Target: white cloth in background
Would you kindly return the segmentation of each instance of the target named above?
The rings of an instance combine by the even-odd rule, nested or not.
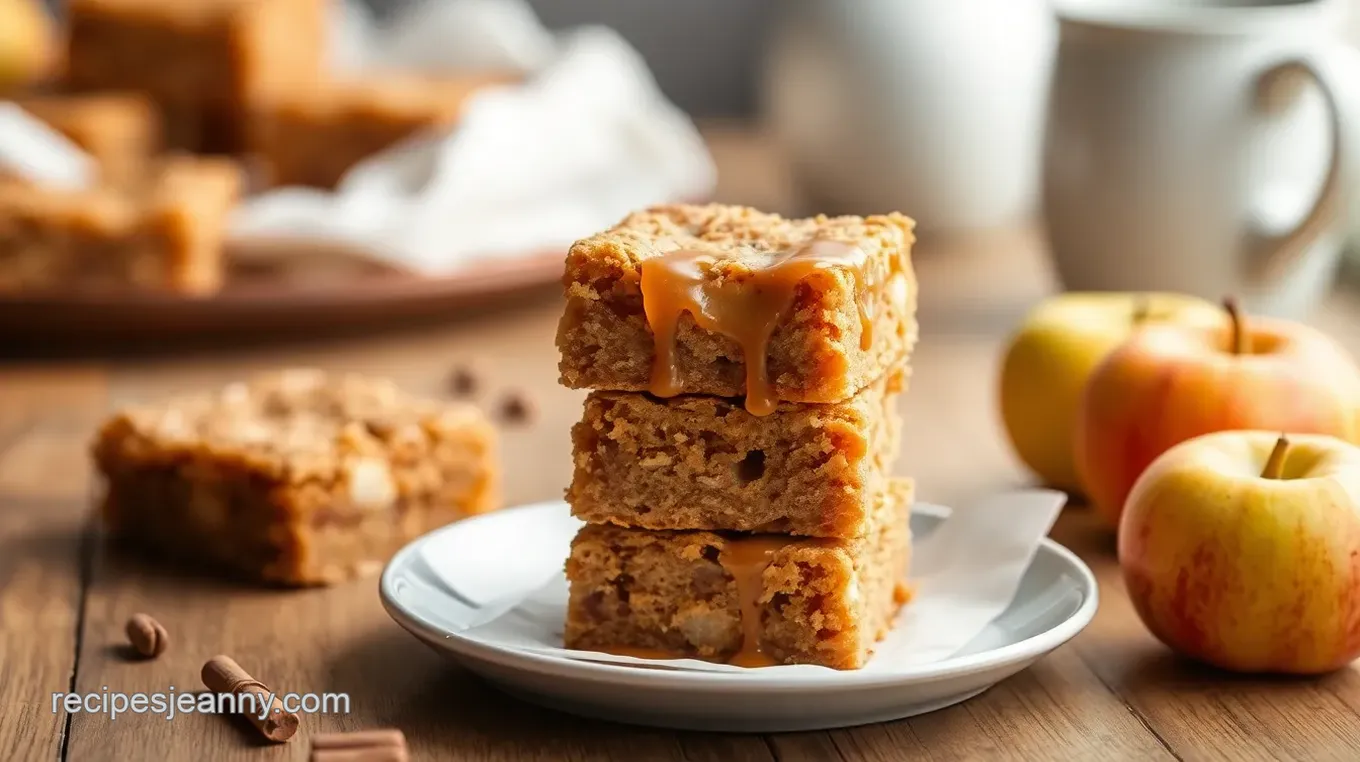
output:
[[[77,189],[89,187],[95,180],[98,170],[92,158],[63,135],[12,102],[0,102],[0,177],[9,176],[36,184],[65,189]]]
[[[529,74],[526,83],[489,89],[473,95],[459,124],[443,134],[416,136],[351,168],[334,192],[285,187],[265,193],[240,207],[231,224],[236,239],[319,241],[355,246],[396,267],[426,274],[448,273],[472,261],[529,255],[566,247],[575,239],[611,225],[633,209],[657,203],[703,198],[712,192],[716,173],[706,148],[692,122],[662,96],[640,55],[611,29],[592,26],[555,35],[545,30],[522,0],[453,0],[417,3],[380,30],[365,15],[345,15],[336,29],[338,67],[345,69],[412,67],[433,71],[522,69]],[[263,248],[275,256],[287,247]]]

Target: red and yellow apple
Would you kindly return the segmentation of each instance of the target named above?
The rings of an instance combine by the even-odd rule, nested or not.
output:
[[[1107,357],[1091,374],[1082,398],[1076,428],[1076,463],[1085,494],[1114,527],[1137,476],[1159,455],[1184,440],[1215,431],[1255,429],[1328,434],[1353,442],[1360,440],[1360,371],[1347,352],[1323,333],[1298,323],[1267,318],[1246,319],[1230,308],[1231,320],[1216,328],[1156,324],[1140,331]]]
[[[1267,431],[1230,431],[1201,436],[1179,444],[1157,458],[1137,480],[1122,517],[1118,535],[1118,553],[1129,596],[1140,618],[1157,638],[1179,653],[1232,671],[1313,674],[1341,668],[1360,656],[1360,448],[1328,435],[1289,434],[1287,439]]]
[[[1213,326],[1224,320],[1221,308],[1195,297],[1160,293],[1070,293],[1047,299],[1029,313],[1011,339],[1003,359],[999,387],[1000,412],[1008,435],[1018,457],[1047,485],[1075,492],[1080,487],[1073,457],[1074,426],[1084,384],[1097,364],[1141,326],[1164,322]]]

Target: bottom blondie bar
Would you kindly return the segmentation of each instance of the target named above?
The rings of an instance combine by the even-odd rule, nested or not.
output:
[[[878,499],[871,531],[855,539],[807,538],[765,534],[746,535],[700,531],[654,531],[588,524],[576,537],[565,569],[571,585],[564,641],[568,648],[667,658],[691,657],[746,666],[804,663],[849,670],[865,666],[875,642],[885,635],[906,595],[905,578],[910,552],[909,514],[913,493],[911,480],[892,480]]]
[[[168,555],[197,560],[254,579],[290,585],[326,584],[378,571],[386,559],[410,539],[462,517],[491,510],[495,504],[494,429],[476,407],[413,397],[385,381],[355,376],[326,376],[318,371],[291,370],[228,386],[217,392],[182,397],[121,412],[103,426],[94,443],[94,458],[108,485],[102,512],[111,532]]]

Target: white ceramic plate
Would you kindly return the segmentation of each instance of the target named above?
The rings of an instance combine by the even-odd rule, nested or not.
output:
[[[517,599],[542,584],[543,564],[516,564],[528,556],[566,559],[570,535],[577,524],[558,501],[497,512],[450,525],[414,541],[395,555],[382,574],[380,589],[383,604],[395,621],[431,647],[448,655],[509,694],[565,712],[623,722],[686,729],[749,732],[805,731],[879,722],[921,714],[966,700],[1021,670],[1077,634],[1092,618],[1098,605],[1096,580],[1087,566],[1071,552],[1046,538],[1039,547],[1010,606],[959,652],[944,660],[886,672],[834,671],[753,678],[743,673],[688,671],[582,661],[500,647],[461,636],[459,632],[503,600]],[[459,590],[452,590],[430,563],[436,556],[421,551],[433,542],[443,554],[472,554],[486,574],[460,577]],[[918,503],[913,509],[912,530],[917,538],[927,535],[949,513],[947,508]]]

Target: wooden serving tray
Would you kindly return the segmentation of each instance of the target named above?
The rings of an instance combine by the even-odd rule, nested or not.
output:
[[[566,252],[546,252],[523,257],[474,263],[449,276],[422,277],[373,266],[354,266],[334,271],[285,272],[258,266],[237,266],[218,293],[200,297],[129,291],[87,291],[0,296],[0,344],[40,350],[70,343],[132,342],[142,344],[219,339],[245,339],[326,334],[457,317],[540,292],[546,294],[560,279]]]

